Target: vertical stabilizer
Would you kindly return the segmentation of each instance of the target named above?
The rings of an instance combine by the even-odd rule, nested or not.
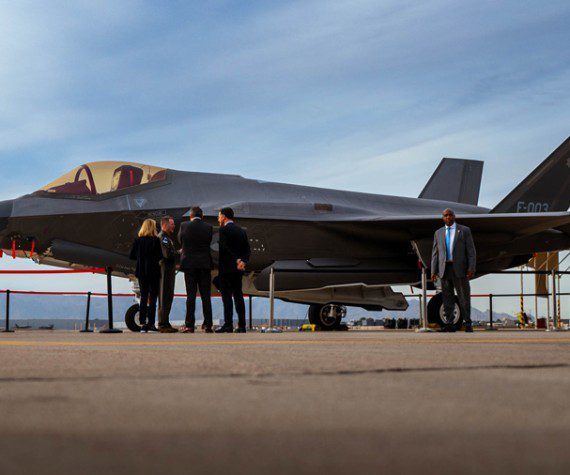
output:
[[[479,197],[483,167],[483,162],[481,161],[450,158],[443,158],[435,171],[420,194],[419,198],[438,200],[468,204],[477,205]]]
[[[491,212],[496,213],[517,213],[566,211],[570,206],[570,136],[529,175],[502,200]]]

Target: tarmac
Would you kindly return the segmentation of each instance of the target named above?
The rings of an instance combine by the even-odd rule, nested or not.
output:
[[[399,331],[222,335],[192,334],[87,334],[63,331],[24,331],[0,335],[0,452],[2,473],[111,473],[274,474],[439,473],[569,473],[570,467],[570,333],[549,333],[533,331],[509,331],[444,334],[422,334]]]

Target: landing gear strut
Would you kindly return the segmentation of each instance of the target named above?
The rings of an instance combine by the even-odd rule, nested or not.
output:
[[[308,317],[310,323],[316,325],[320,330],[327,331],[335,330],[339,329],[342,318],[346,317],[347,310],[344,306],[332,304],[321,305],[317,304],[312,304],[309,308]]]
[[[125,314],[125,323],[128,329],[134,332],[140,332],[141,328],[140,321],[139,305],[140,299],[140,289],[139,284],[137,279],[133,279],[131,282],[133,292],[135,295],[135,299],[136,303],[129,307]]]

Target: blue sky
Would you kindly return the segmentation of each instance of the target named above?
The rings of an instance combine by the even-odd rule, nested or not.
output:
[[[485,160],[481,204],[492,206],[569,135],[570,33],[570,3],[561,1],[333,1],[196,1],[57,2],[0,2],[0,200],[37,189],[78,164],[95,160],[129,160],[188,170],[235,173],[254,178],[377,193],[416,196],[443,156]],[[81,280],[33,283],[38,287],[58,286],[93,287],[99,283]],[[3,258],[0,267],[17,266]],[[0,288],[9,284],[0,276]]]

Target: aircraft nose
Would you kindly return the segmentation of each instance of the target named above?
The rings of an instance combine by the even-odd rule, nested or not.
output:
[[[8,225],[8,219],[12,213],[13,204],[13,200],[8,200],[6,201],[0,201],[0,233],[6,229]]]

